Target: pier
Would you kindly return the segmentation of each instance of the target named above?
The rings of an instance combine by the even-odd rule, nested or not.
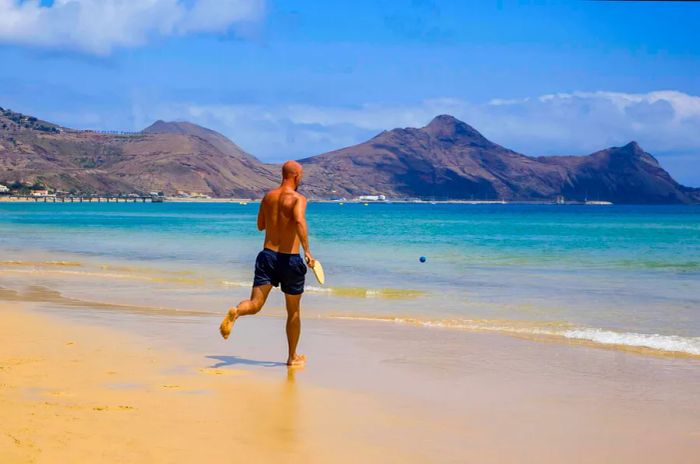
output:
[[[140,202],[144,203],[148,202],[155,203],[163,203],[165,198],[157,196],[111,196],[107,195],[91,196],[42,196],[20,195],[11,195],[6,197],[13,201],[20,201],[52,203],[72,203],[95,202],[99,203],[103,202],[108,203],[113,202],[117,203],[121,202],[126,203],[131,202],[135,203]]]

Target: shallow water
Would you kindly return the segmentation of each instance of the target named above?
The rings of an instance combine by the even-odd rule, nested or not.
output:
[[[328,286],[320,288],[309,273],[304,308],[308,316],[360,318],[469,330],[505,332],[520,336],[552,336],[566,339],[700,355],[700,206],[605,206],[409,204],[344,204],[310,203],[308,211],[312,251],[324,263]],[[263,239],[254,226],[258,205],[186,203],[142,204],[0,204],[0,286],[18,298],[62,298],[73,301],[95,301],[129,307],[216,313],[245,296],[252,279],[252,263]],[[272,298],[273,311],[279,311],[280,297]]]

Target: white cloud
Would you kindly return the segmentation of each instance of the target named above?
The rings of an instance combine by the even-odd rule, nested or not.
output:
[[[241,25],[259,20],[264,12],[264,0],[56,0],[49,6],[42,6],[38,0],[0,0],[0,41],[48,48],[71,49],[98,55],[108,55],[114,48],[144,45],[150,38],[183,35],[193,33],[222,33]]]
[[[619,145],[634,139],[650,152],[683,152],[694,151],[700,153],[700,97],[674,91],[658,91],[646,93],[627,93],[598,91],[555,94],[517,100],[495,101],[469,108],[466,115],[487,135],[500,143],[534,154],[585,153],[613,145]]]
[[[220,131],[230,137],[245,149],[264,160],[305,157],[362,142],[382,131],[398,127],[422,127],[438,114],[451,114],[473,126],[494,142],[528,155],[586,154],[612,146],[621,146],[634,139],[647,151],[659,157],[662,163],[668,158],[673,175],[694,185],[700,183],[700,97],[674,91],[658,91],[646,93],[586,92],[563,93],[508,100],[500,99],[478,104],[454,98],[431,99],[408,105],[366,104],[354,107],[315,106],[302,104],[246,105],[177,104],[142,108],[138,124],[146,125],[155,119],[185,119]]]
[[[605,92],[580,92],[546,95],[515,100],[499,99],[480,104],[452,98],[432,99],[409,105],[366,104],[354,107],[328,107],[299,104],[269,105],[207,105],[191,104],[169,105],[147,113],[143,117],[180,118],[211,125],[239,138],[250,139],[249,150],[267,155],[271,152],[266,146],[269,140],[293,138],[296,142],[290,146],[289,152],[302,151],[308,155],[362,141],[370,134],[397,127],[422,127],[438,114],[451,114],[472,125],[493,141],[531,155],[588,153],[608,146],[624,144],[634,139],[650,152],[700,152],[700,97],[674,91],[659,91],[640,94]],[[327,145],[319,144],[322,139]]]

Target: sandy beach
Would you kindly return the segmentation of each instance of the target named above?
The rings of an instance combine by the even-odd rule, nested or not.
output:
[[[700,407],[696,400],[700,369],[696,360],[666,358],[550,343],[538,343],[490,334],[473,334],[358,321],[306,320],[303,346],[311,361],[305,369],[289,370],[279,362],[283,346],[281,317],[262,317],[239,321],[230,343],[217,339],[215,317],[159,317],[103,311],[97,316],[87,308],[72,308],[17,301],[1,305],[0,390],[4,419],[0,427],[0,453],[3,462],[228,462],[244,458],[262,462],[463,462],[694,462],[700,447]]]

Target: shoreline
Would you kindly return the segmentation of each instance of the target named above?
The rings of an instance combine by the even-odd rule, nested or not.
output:
[[[0,299],[22,302],[51,304],[80,308],[89,307],[157,314],[187,314],[206,317],[212,313],[202,307],[224,307],[231,291],[243,298],[250,286],[249,279],[229,280],[225,274],[203,274],[195,270],[181,271],[154,266],[138,267],[135,263],[94,261],[84,256],[60,254],[48,255],[41,251],[38,255],[22,252],[23,259],[10,253],[5,260],[0,260],[0,276],[4,281],[0,286]],[[553,343],[632,353],[637,355],[700,360],[700,337],[688,335],[684,336],[661,332],[631,331],[564,321],[508,318],[495,319],[421,315],[391,312],[352,312],[353,305],[389,304],[393,302],[420,304],[421,298],[430,297],[430,293],[407,289],[324,287],[309,285],[306,289],[309,296],[305,301],[305,314],[313,319],[358,321],[398,327],[409,326],[433,332],[442,330],[475,334],[488,333],[527,340],[531,343]],[[179,293],[177,298],[150,300],[132,297],[115,299],[119,293],[141,293],[144,286]],[[284,314],[281,298],[274,291],[267,309],[277,316]],[[106,290],[98,296],[94,290],[107,283],[111,283],[115,290]],[[328,305],[337,305],[337,301],[344,301],[347,309],[323,310]],[[184,291],[199,294],[196,298],[179,292]]]
[[[333,200],[313,198],[308,198],[309,203],[350,204],[433,204],[443,205],[448,204],[473,205],[536,205],[541,206],[545,205],[562,206],[656,206],[657,204],[636,203],[632,204],[619,204],[603,201],[566,201],[560,204],[555,201],[521,200],[439,200],[417,199],[388,199],[384,201],[351,199],[347,200]],[[19,197],[4,195],[0,195],[0,203],[88,203],[92,204],[111,203],[142,203],[141,198],[135,200],[131,197],[119,197],[119,201],[79,201],[79,197],[74,197],[76,201],[60,201],[60,197],[49,196],[27,197]],[[194,198],[172,197],[164,196],[161,201],[153,203],[200,203],[204,204],[231,203],[247,204],[260,202],[261,198]],[[658,206],[696,206],[700,203],[671,203]]]

